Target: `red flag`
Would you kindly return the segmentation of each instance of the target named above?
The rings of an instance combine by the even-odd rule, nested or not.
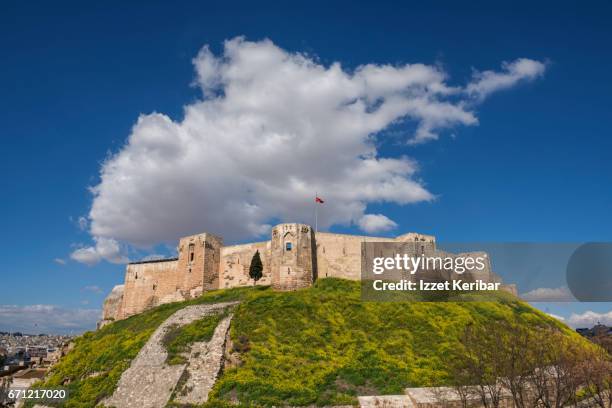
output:
[[[324,202],[324,200],[317,196],[315,198],[315,202],[318,203],[323,204]]]

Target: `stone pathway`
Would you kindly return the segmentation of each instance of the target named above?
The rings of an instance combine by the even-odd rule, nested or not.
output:
[[[206,342],[199,342],[192,345],[188,364],[186,368],[187,380],[180,390],[176,391],[175,401],[186,404],[200,404],[206,402],[210,391],[215,383],[222,368],[226,337],[228,331],[230,326],[231,316],[228,316],[218,324],[210,341]]]
[[[216,313],[227,307],[237,304],[238,302],[221,303],[189,306],[176,312],[160,325],[133,361],[128,369],[122,374],[117,387],[112,396],[102,401],[102,405],[120,408],[163,408],[167,403],[186,366],[185,364],[170,366],[166,364],[167,353],[162,341],[167,330],[174,325],[183,326],[210,314]],[[224,319],[222,323],[226,321],[229,326],[229,319]]]
[[[385,395],[383,396],[358,396],[359,406],[363,408],[414,408],[414,405],[408,395]]]

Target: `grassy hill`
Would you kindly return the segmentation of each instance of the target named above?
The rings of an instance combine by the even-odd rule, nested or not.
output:
[[[113,391],[121,375],[158,325],[177,310],[187,305],[241,299],[242,303],[235,309],[231,330],[233,349],[240,362],[226,369],[214,387],[208,406],[223,405],[229,401],[268,406],[275,405],[324,405],[355,404],[357,395],[398,394],[407,386],[432,386],[452,383],[445,359],[459,344],[459,337],[467,324],[484,325],[494,320],[511,320],[525,326],[554,326],[572,336],[572,332],[559,322],[523,303],[508,296],[497,302],[436,303],[416,302],[362,303],[359,283],[336,279],[321,279],[311,288],[293,292],[277,292],[264,288],[241,288],[210,292],[195,300],[164,305],[128,319],[111,324],[96,332],[89,332],[77,339],[74,349],[58,364],[42,387],[59,386],[66,382],[71,395],[65,407],[91,407]],[[195,339],[198,333],[189,333]]]

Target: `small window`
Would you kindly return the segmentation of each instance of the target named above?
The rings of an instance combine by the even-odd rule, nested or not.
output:
[[[157,286],[156,284],[153,284],[153,291],[155,291]]]
[[[190,263],[194,261],[195,244],[191,243],[193,244],[189,244],[189,248],[188,257]]]
[[[286,251],[291,251],[292,249],[292,243],[290,242],[286,242]]]

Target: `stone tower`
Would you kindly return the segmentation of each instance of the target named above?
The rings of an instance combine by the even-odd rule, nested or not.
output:
[[[316,276],[315,243],[314,233],[311,227],[305,224],[289,223],[276,225],[272,230],[271,249],[271,263],[272,287],[277,290],[294,290],[311,286]]]
[[[180,239],[178,249],[178,278],[177,287],[187,292],[194,291],[198,292],[211,290],[219,288],[219,271],[220,249],[223,245],[223,240],[219,237],[206,233],[185,237]],[[198,293],[192,293],[192,295],[198,295]]]

